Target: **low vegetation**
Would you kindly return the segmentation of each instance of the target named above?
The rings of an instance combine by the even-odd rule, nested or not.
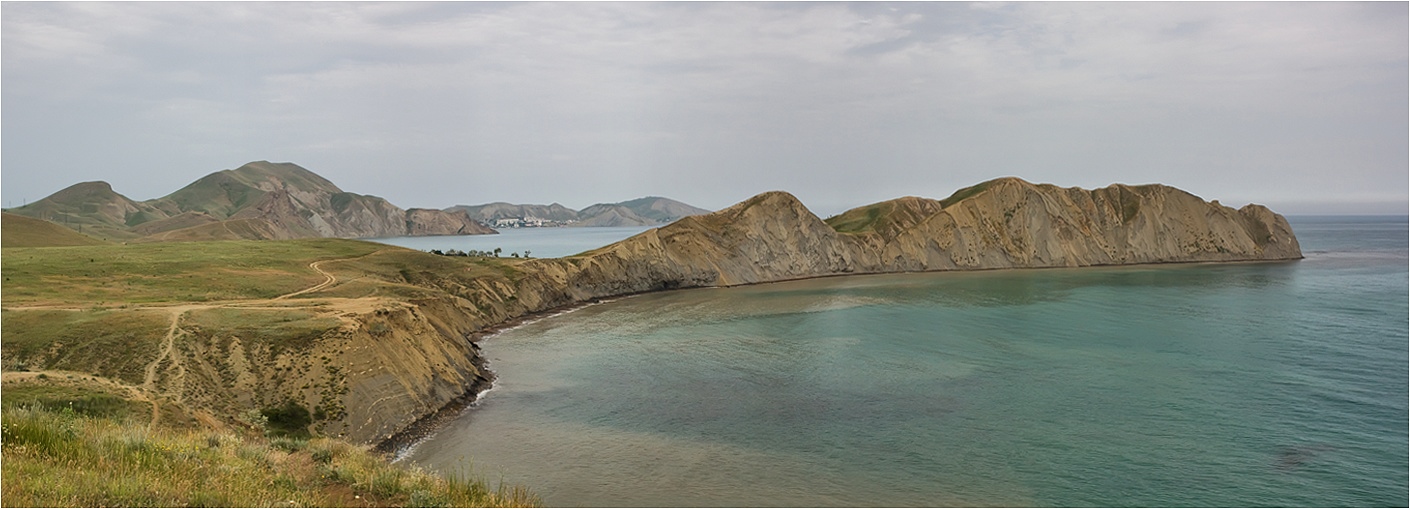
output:
[[[13,403],[8,388],[0,421],[0,448],[4,483],[0,490],[5,506],[130,507],[325,507],[329,506],[502,507],[525,507],[537,505],[538,499],[521,487],[500,486],[494,489],[482,480],[437,476],[415,468],[403,468],[366,449],[332,439],[287,437],[251,438],[231,433],[185,429],[152,429],[109,409],[110,404],[61,406],[51,398],[41,403],[26,397],[24,403]]]
[[[320,423],[341,415],[338,365],[332,364],[328,338],[357,327],[347,319],[413,298],[444,298],[448,291],[493,306],[478,293],[484,285],[506,285],[521,276],[516,258],[447,257],[356,240],[311,239],[290,241],[235,241],[56,247],[6,247],[2,253],[4,304],[0,317],[4,388],[0,504],[17,506],[529,506],[538,500],[522,487],[494,487],[466,476],[441,476],[392,464],[370,449],[320,435]],[[257,387],[282,380],[308,381],[302,392],[237,394],[230,381],[254,374]],[[244,346],[243,362],[261,364],[239,368],[228,362],[234,337]],[[369,321],[372,332],[386,323]]]
[[[172,302],[204,302],[225,300],[270,298],[313,285],[324,278],[307,266],[313,261],[367,255],[387,246],[367,242],[333,239],[314,239],[282,242],[239,241],[134,244],[119,246],[35,248],[7,248],[0,263],[4,277],[5,305],[50,304],[115,305]]]
[[[97,245],[108,244],[105,241],[85,235],[51,222],[9,213],[1,213],[0,220],[4,222],[3,236],[0,240],[0,245],[6,248],[15,247],[47,247]]]
[[[170,320],[166,312],[146,310],[44,310],[4,311],[0,316],[0,325],[3,329],[3,367],[4,371],[63,370],[97,374],[135,384],[142,383],[144,366],[156,358],[161,340],[168,328]]]

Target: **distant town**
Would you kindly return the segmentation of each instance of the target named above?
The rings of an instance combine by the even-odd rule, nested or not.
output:
[[[500,218],[494,220],[492,226],[495,228],[528,228],[561,227],[570,226],[578,222],[577,220],[569,220],[561,221],[548,219],[544,219],[531,216],[522,217]]]

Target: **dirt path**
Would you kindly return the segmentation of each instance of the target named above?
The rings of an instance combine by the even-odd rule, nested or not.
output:
[[[337,279],[332,273],[325,271],[321,268],[321,264],[330,261],[342,261],[343,259],[337,260],[326,260],[316,261],[309,264],[310,268],[321,274],[326,278],[323,282],[308,288],[276,297],[270,300],[282,300],[308,293],[319,291],[329,287],[336,283]]]
[[[272,298],[224,301],[195,304],[184,303],[170,304],[137,305],[120,308],[126,310],[162,310],[170,313],[171,320],[157,356],[144,367],[144,377],[141,385],[130,385],[114,380],[89,374],[55,370],[0,373],[0,380],[6,383],[44,378],[61,383],[69,383],[74,380],[89,381],[128,395],[132,399],[150,404],[152,408],[150,426],[154,427],[160,420],[159,388],[157,383],[165,361],[172,363],[165,371],[177,370],[178,379],[183,369],[180,356],[176,354],[175,342],[182,334],[181,321],[191,311],[228,307],[247,309],[285,309],[307,307],[315,303],[278,304],[290,298],[327,289],[338,282],[337,276],[321,268],[323,263],[351,260],[383,252],[379,251],[355,257],[315,261],[309,264],[310,268],[325,277],[323,281],[307,288]],[[337,298],[326,301],[319,299],[318,306],[333,307],[337,315],[353,310],[371,309],[384,299],[364,298],[357,299]],[[51,306],[30,306],[4,307],[8,311],[38,311],[45,310],[84,311],[66,304]]]
[[[181,364],[178,356],[173,355],[175,340],[181,331],[179,326],[182,317],[187,313],[193,310],[209,308],[213,306],[193,305],[168,308],[172,315],[171,323],[167,333],[163,339],[161,351],[157,357],[145,367],[142,388],[146,393],[152,395],[150,399],[152,406],[152,417],[150,427],[154,427],[160,419],[160,409],[157,400],[158,391],[156,385],[158,369],[163,361],[171,358],[172,364],[171,370],[181,370]]]

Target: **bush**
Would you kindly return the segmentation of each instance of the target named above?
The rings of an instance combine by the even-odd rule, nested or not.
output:
[[[264,408],[260,413],[268,420],[268,434],[275,437],[310,438],[308,427],[313,421],[310,412],[304,407],[293,401],[287,401],[283,406]]]

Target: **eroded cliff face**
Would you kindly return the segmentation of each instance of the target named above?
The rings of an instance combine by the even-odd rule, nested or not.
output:
[[[208,368],[192,369],[190,379],[208,379],[180,392],[196,399],[222,386],[260,401],[207,401],[198,406],[238,408],[276,404],[273,395],[292,398],[324,414],[318,430],[360,442],[381,443],[485,384],[490,377],[470,339],[486,328],[520,316],[602,298],[668,289],[737,285],[853,273],[1047,267],[1173,262],[1300,259],[1300,248],[1285,218],[1255,204],[1236,210],[1166,186],[1112,186],[1095,191],[1034,184],[1015,179],[999,179],[966,189],[943,201],[909,197],[856,209],[824,222],[786,192],[768,192],[712,214],[687,218],[576,257],[504,262],[505,276],[460,277],[428,270],[402,270],[404,281],[390,282],[438,290],[432,298],[393,300],[370,309],[339,315],[344,324],[304,350],[280,352],[234,338],[190,342],[187,359],[215,359]]]
[[[534,307],[548,307],[587,299],[664,289],[735,285],[853,273],[1086,266],[1148,263],[1300,259],[1300,248],[1286,219],[1257,204],[1235,210],[1167,186],[1112,186],[1094,191],[1035,184],[1007,177],[969,188],[944,201],[910,197],[874,205],[845,214],[851,221],[842,233],[812,214],[794,196],[781,192],[765,193],[713,214],[689,217],[578,257],[535,261],[523,267],[529,275],[521,285],[519,295]]]
[[[158,392],[187,408],[201,409],[213,416],[240,416],[252,409],[267,408],[294,401],[312,412],[313,430],[322,435],[342,437],[357,443],[379,444],[478,387],[488,387],[491,374],[484,370],[481,355],[469,339],[475,331],[525,311],[518,308],[503,309],[503,288],[486,290],[483,296],[502,305],[482,313],[472,304],[454,296],[408,301],[388,300],[357,312],[324,317],[342,322],[301,343],[252,336],[238,328],[210,327],[196,319],[182,322],[182,339],[161,366],[154,382]]]
[[[464,210],[451,210],[447,211],[431,209],[412,208],[406,211],[405,228],[405,236],[494,234],[499,233],[474,220]]]
[[[1216,261],[1277,260],[1301,258],[1301,251],[1286,219],[1257,204],[1237,210],[1204,200],[1178,189],[1159,185],[1136,186],[1116,185],[1093,191],[1032,184],[1016,179],[992,180],[984,191],[956,202],[890,238],[868,239],[881,256],[879,271],[981,269],[1033,267],[1069,267],[1123,264]]]

